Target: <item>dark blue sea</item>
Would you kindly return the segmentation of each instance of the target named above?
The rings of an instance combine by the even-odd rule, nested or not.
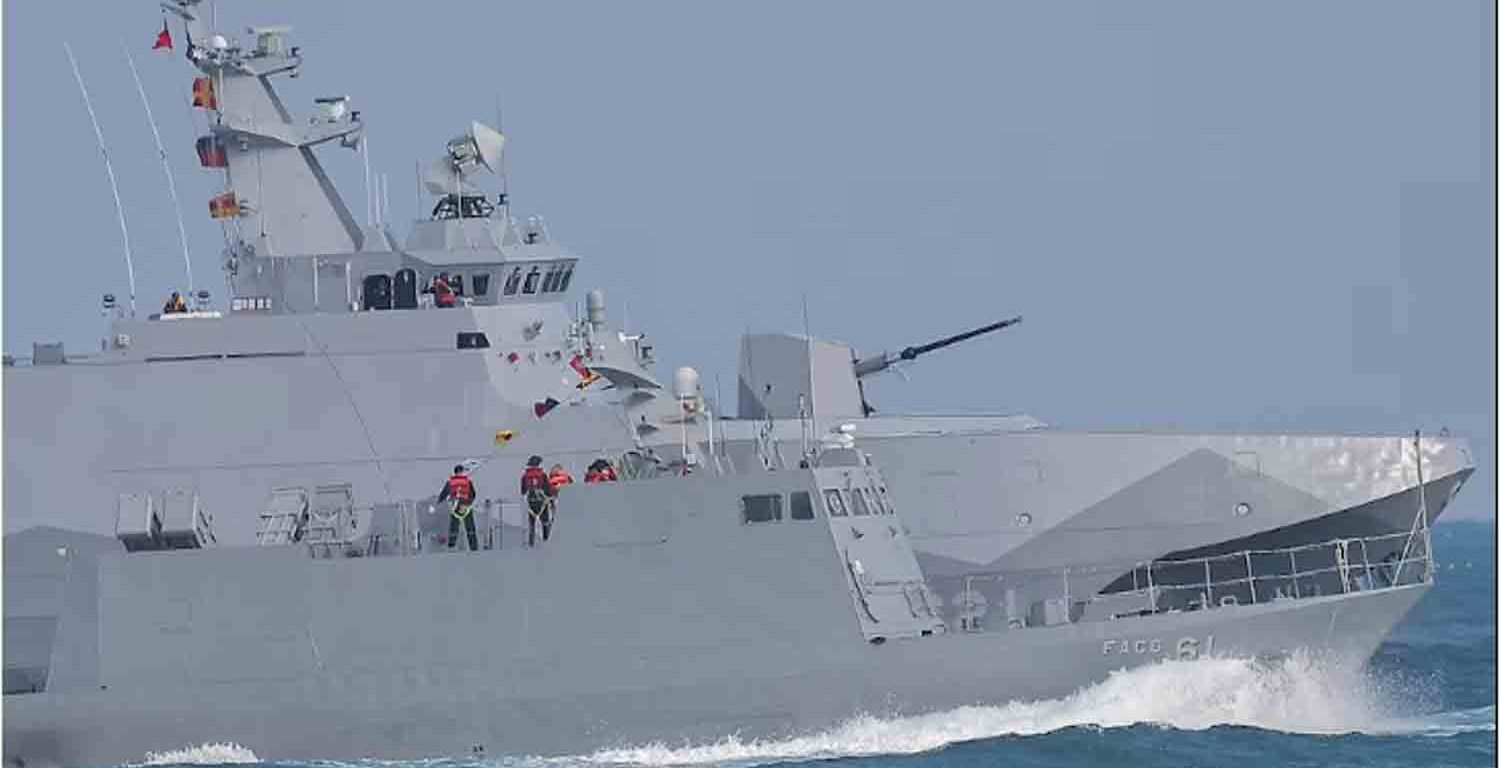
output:
[[[377,764],[385,768],[605,768],[626,767],[743,768],[766,765],[830,768],[895,768],[1193,766],[1265,768],[1272,766],[1483,766],[1496,764],[1496,702],[1495,523],[1463,521],[1442,523],[1434,530],[1434,548],[1440,567],[1437,585],[1401,624],[1363,670],[1328,668],[1297,656],[1271,666],[1221,658],[1169,663],[1123,673],[1062,699],[960,709],[907,719],[856,718],[833,730],[778,742],[749,742],[731,738],[713,744],[661,744],[560,758],[434,761]],[[254,754],[233,746],[209,745],[151,757],[151,765],[243,763],[255,761]]]

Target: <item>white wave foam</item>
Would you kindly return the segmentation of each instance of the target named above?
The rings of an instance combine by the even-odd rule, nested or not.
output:
[[[180,765],[215,765],[256,763],[260,761],[252,750],[233,743],[205,743],[198,746],[160,752],[148,752],[140,765],[147,766]]]
[[[928,752],[955,743],[996,737],[1040,734],[1075,726],[1114,728],[1146,723],[1193,731],[1229,724],[1299,734],[1344,734],[1348,733],[1442,735],[1494,728],[1494,707],[1429,718],[1400,716],[1399,710],[1411,706],[1394,694],[1407,686],[1387,686],[1353,666],[1297,654],[1276,662],[1216,658],[1187,661],[1172,660],[1116,673],[1065,698],[989,706],[971,706],[919,716],[887,718],[860,715],[824,732],[783,740],[742,740],[735,735],[711,744],[674,746],[661,743],[602,751],[582,757],[559,759],[556,763],[635,766],[748,765],[788,761]]]
[[[495,760],[445,759],[394,762],[374,760],[310,763],[317,768],[369,768],[376,765],[409,768],[594,768],[600,766],[643,766],[647,768],[706,766],[743,768],[771,763],[928,752],[956,743],[1000,737],[1037,735],[1072,727],[1113,728],[1144,724],[1197,731],[1217,726],[1244,726],[1289,733],[1330,735],[1354,733],[1437,737],[1496,730],[1495,706],[1418,716],[1410,715],[1421,689],[1407,681],[1379,680],[1353,666],[1297,654],[1274,663],[1222,658],[1164,662],[1114,673],[1106,679],[1061,699],[966,707],[910,717],[856,716],[827,731],[781,740],[747,740],[733,735],[712,743],[675,746],[659,743],[601,751],[587,755],[551,758],[521,757]],[[258,763],[254,752],[234,744],[206,744],[196,747],[147,755],[144,765]]]
[[[1424,718],[1415,718],[1400,722],[1401,727],[1388,733],[1440,737],[1450,737],[1465,733],[1496,731],[1496,709],[1493,705],[1479,708],[1446,712]]]

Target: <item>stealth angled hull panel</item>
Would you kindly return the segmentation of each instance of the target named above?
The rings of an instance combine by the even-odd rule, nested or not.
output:
[[[918,551],[958,569],[989,566],[1009,555],[1008,567],[1039,567],[1066,553],[1069,559],[1144,559],[1282,528],[1388,499],[1392,526],[1409,525],[1416,508],[1416,459],[1410,438],[1384,437],[1063,432],[1044,429],[986,434],[883,436],[873,428],[863,444],[893,477],[891,492],[911,529]],[[1422,438],[1430,515],[1436,517],[1473,467],[1465,440]],[[1359,535],[1373,532],[1363,525],[1338,535]]]

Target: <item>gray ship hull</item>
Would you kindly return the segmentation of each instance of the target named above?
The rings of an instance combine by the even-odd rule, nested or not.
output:
[[[734,733],[743,738],[785,736],[824,729],[857,714],[915,714],[966,705],[1063,696],[1118,669],[1155,662],[1191,642],[1211,643],[1214,654],[1267,656],[1309,646],[1360,662],[1427,589],[1419,585],[1377,592],[1175,615],[994,634],[955,635],[928,642],[808,646],[776,649],[775,675],[763,675],[765,659],[737,653],[723,663],[670,669],[592,670],[587,656],[575,657],[559,668],[490,665],[481,642],[427,669],[325,672],[294,680],[222,681],[189,691],[153,693],[150,701],[104,691],[65,695],[41,694],[5,704],[6,758],[29,765],[108,765],[140,760],[148,752],[226,741],[250,748],[262,759],[412,758],[485,754],[549,755],[656,742],[710,742]],[[615,679],[614,686],[595,685],[597,678]],[[664,687],[658,674],[675,680]]]
[[[1105,583],[1133,570],[1130,560],[1005,570],[947,593],[923,571],[899,513],[883,500],[888,479],[848,449],[822,454],[815,469],[650,479],[570,488],[558,496],[559,527],[542,547],[446,554],[414,549],[339,557],[311,544],[124,553],[35,534],[6,557],[35,572],[50,565],[60,612],[41,690],[5,697],[5,755],[15,765],[98,765],[140,760],[146,753],[218,741],[239,743],[263,758],[415,757],[471,754],[550,754],[659,741],[709,741],[731,734],[773,737],[822,729],[859,714],[916,714],[972,704],[1064,696],[1123,667],[1201,655],[1272,656],[1304,649],[1362,663],[1432,582],[1425,528],[1377,540],[1339,540],[1289,551],[1246,551],[1149,565],[1142,585],[1107,589]],[[792,498],[791,514],[751,519],[747,499]],[[807,494],[805,515],[797,513],[797,494]]]

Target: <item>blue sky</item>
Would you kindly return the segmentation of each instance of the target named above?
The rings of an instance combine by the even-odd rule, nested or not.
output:
[[[1458,514],[1493,515],[1495,322],[1494,4],[1473,0],[1439,2],[852,3],[292,3],[219,3],[228,27],[289,21],[306,57],[304,77],[284,85],[290,107],[307,115],[313,96],[348,93],[368,121],[375,168],[390,175],[391,220],[415,214],[413,169],[472,119],[493,121],[497,96],[504,102],[511,187],[519,211],[543,213],[555,235],[587,259],[574,285],[605,287],[613,309],[655,338],[667,366],[690,364],[732,382],[739,332],[801,328],[805,294],[813,331],[873,353],[1020,313],[1025,325],[932,358],[871,388],[885,411],[1025,411],[1064,428],[1396,433],[1445,427],[1472,438],[1484,472],[1454,503]],[[177,171],[199,279],[223,294],[217,263],[222,241],[205,208],[216,178],[195,168],[191,140],[205,125],[185,104],[192,73],[180,57],[148,51],[161,18],[153,2],[9,3],[4,6],[4,338],[6,351],[25,355],[36,338],[89,349],[100,336],[97,296],[126,289],[110,192],[60,43],[72,42],[98,108],[126,201],[143,307],[155,308],[183,279],[174,218],[146,123],[118,46],[121,38],[134,50]],[[364,208],[358,157],[333,148],[322,153],[357,217]]]

